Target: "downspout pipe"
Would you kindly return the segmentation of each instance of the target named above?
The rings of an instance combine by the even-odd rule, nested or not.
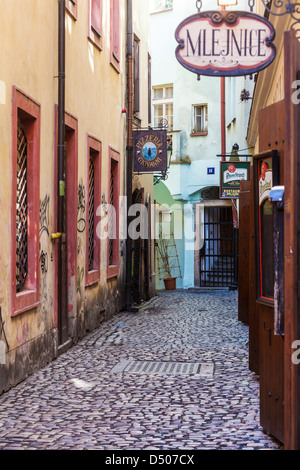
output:
[[[220,82],[220,91],[221,97],[220,101],[221,109],[221,147],[222,161],[226,161],[226,116],[226,94],[225,81],[225,77],[221,77]],[[225,11],[227,6],[223,6],[222,5],[221,10]]]
[[[58,213],[57,226],[58,233],[63,233],[64,229],[63,225],[64,215],[64,201],[65,189],[64,164],[65,142],[65,0],[59,0],[59,20],[58,43],[58,146],[57,150],[58,160],[58,198],[57,209]]]
[[[127,0],[127,51],[126,55],[127,61],[127,108],[128,113],[127,116],[127,140],[126,153],[127,157],[126,180],[127,208],[127,227],[126,250],[126,269],[125,292],[125,297],[126,309],[130,309],[132,305],[132,276],[131,272],[132,260],[132,241],[129,235],[129,227],[131,219],[128,216],[128,211],[132,204],[132,181],[133,159],[133,81],[133,34],[132,11],[132,0]]]
[[[57,163],[57,223],[58,255],[57,283],[59,287],[58,290],[58,337],[59,345],[62,345],[64,341],[63,324],[64,307],[63,294],[61,287],[64,283],[63,276],[63,258],[64,260],[62,239],[64,231],[64,209],[65,187],[65,172],[64,165],[65,143],[65,0],[58,0],[58,124]]]

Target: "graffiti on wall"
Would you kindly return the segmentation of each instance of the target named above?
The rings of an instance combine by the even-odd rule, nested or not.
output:
[[[86,204],[85,197],[85,187],[82,181],[82,179],[79,184],[78,191],[78,222],[77,226],[78,232],[82,233],[84,232],[86,227],[85,212],[85,202]]]
[[[77,294],[78,292],[81,297],[81,284],[84,278],[84,269],[82,266],[81,269],[78,265],[77,272]]]
[[[7,347],[7,350],[9,350],[9,346],[6,335],[4,327],[5,323],[2,318],[2,314],[1,307],[0,308],[0,341],[2,337],[3,338]]]
[[[44,199],[40,201],[40,237],[45,232],[49,237],[49,216],[50,200],[50,196],[46,195]]]

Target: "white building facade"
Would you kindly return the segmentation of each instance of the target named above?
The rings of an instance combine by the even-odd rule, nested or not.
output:
[[[231,206],[231,200],[219,200],[220,172],[221,154],[227,153],[229,159],[234,143],[239,145],[239,160],[248,160],[249,151],[246,140],[247,128],[253,86],[255,77],[225,77],[225,103],[223,107],[225,119],[221,119],[222,98],[220,77],[198,76],[181,66],[174,55],[178,44],[175,38],[175,29],[186,18],[197,13],[197,2],[190,0],[183,2],[179,0],[152,0],[151,13],[151,39],[153,126],[168,125],[169,142],[172,147],[171,163],[167,179],[155,186],[155,197],[160,204],[165,204],[162,185],[166,186],[174,202],[181,205],[184,225],[182,229],[183,239],[176,239],[183,279],[177,279],[177,287],[189,288],[194,287],[204,287],[209,285],[208,277],[214,277],[211,287],[221,287],[228,283],[220,273],[227,269],[229,251],[221,240],[226,238],[220,225],[231,216],[224,213],[222,207],[228,211]],[[199,251],[199,244],[192,249],[191,241],[183,234],[194,230],[196,209],[198,210],[202,229],[195,227],[195,232],[201,230],[201,246]],[[217,0],[203,0],[201,11],[218,9]],[[221,255],[222,266],[217,267],[218,274],[212,276],[209,272],[215,262],[220,263],[215,257]],[[248,1],[242,0],[237,7],[227,7],[237,10],[249,11]],[[222,125],[226,138],[222,140]],[[214,210],[205,208],[206,206],[218,208]],[[162,286],[158,281],[158,288]]]

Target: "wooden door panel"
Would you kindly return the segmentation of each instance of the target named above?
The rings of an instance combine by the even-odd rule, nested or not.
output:
[[[291,347],[294,341],[300,339],[300,291],[299,287],[300,269],[300,242],[299,238],[300,228],[300,220],[299,216],[300,198],[299,182],[300,176],[300,114],[299,93],[295,95],[295,82],[300,79],[300,43],[297,39],[295,30],[285,32],[284,54],[285,58],[285,108],[286,142],[285,176],[284,183],[285,187],[284,204],[284,270],[285,274],[284,285],[284,306],[285,362],[284,392],[285,396],[285,449],[290,450],[300,450],[300,401],[299,397],[300,387],[300,366],[293,363],[291,355],[294,351]]]
[[[239,242],[238,289],[238,320],[248,324],[249,322],[249,228],[250,206],[250,183],[248,182],[242,181],[241,186],[241,190],[239,196]]]
[[[274,304],[267,305],[260,301],[256,301],[256,318],[258,322],[259,331],[258,335],[259,351],[260,398],[260,418],[262,427],[269,433],[279,440],[284,443],[284,342],[283,337],[274,335]],[[271,150],[277,150],[279,154],[279,184],[283,184],[284,178],[285,126],[285,101],[283,100],[266,107],[259,112],[260,144],[259,153]],[[272,232],[270,238],[270,243],[274,243]],[[258,280],[259,273],[256,268],[256,280]],[[257,284],[256,286],[256,295],[258,298]]]

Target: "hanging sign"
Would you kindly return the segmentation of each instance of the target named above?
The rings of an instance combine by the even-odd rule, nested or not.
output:
[[[221,166],[220,177],[221,178],[220,185],[220,198],[225,199],[235,199],[239,198],[240,186],[242,180],[249,181],[250,175],[250,162],[221,162]]]
[[[273,25],[266,19],[253,13],[240,11],[205,11],[192,16],[184,20],[177,28],[175,34],[176,39],[179,44],[176,50],[176,58],[182,66],[199,75],[218,76],[240,76],[253,74],[269,66],[276,57],[276,48],[273,42],[275,38],[275,31]]]
[[[167,171],[167,134],[166,130],[153,130],[142,130],[134,131],[134,172],[141,173],[145,173],[150,172],[154,173]]]

